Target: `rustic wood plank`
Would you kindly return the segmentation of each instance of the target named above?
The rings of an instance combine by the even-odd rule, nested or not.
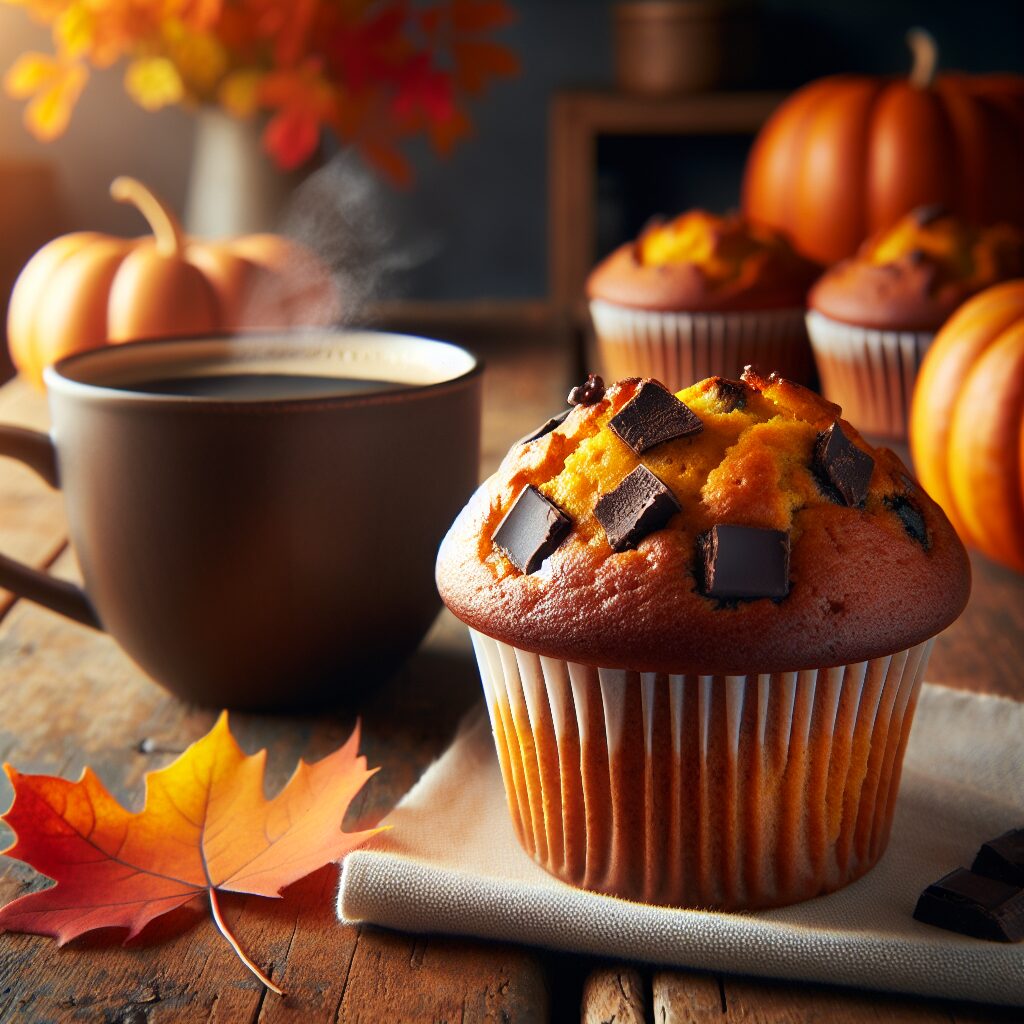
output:
[[[950,1024],[961,1011],[970,1015],[964,1021],[1007,1022],[1020,1020],[1020,1011],[1002,1007],[990,1007],[912,996],[888,995],[882,997],[870,991],[780,981],[760,982],[726,976],[724,980],[724,1010],[718,1019],[728,1024],[795,1024],[815,1020],[837,1024],[858,1024],[869,1021],[885,1024]]]
[[[544,974],[533,955],[524,950],[477,941],[410,935],[365,926],[359,932],[348,982],[332,1018],[340,1024],[374,1024],[379,1021],[395,1021],[496,1022],[540,1022],[548,1019],[548,998]]]
[[[60,494],[51,490],[34,472],[11,459],[0,458],[0,552],[39,568],[49,565],[62,549],[65,541],[66,526]],[[15,379],[0,388],[0,422],[45,431],[48,427],[49,419],[44,397],[22,381]],[[0,588],[0,619],[8,611],[14,599],[9,592]]]
[[[643,978],[636,968],[620,965],[596,968],[586,979],[583,990],[581,1024],[644,1024],[647,1020],[647,989]]]
[[[979,692],[992,693],[1024,700],[1024,673],[1020,670],[1024,662],[1024,575],[992,562],[977,552],[970,552],[973,578],[971,596],[963,615],[937,638],[927,672],[929,681]]]
[[[659,970],[654,973],[652,983],[653,1018],[656,1024],[688,1024],[713,1020],[720,1020],[725,1012],[724,996],[721,977],[709,973]]]

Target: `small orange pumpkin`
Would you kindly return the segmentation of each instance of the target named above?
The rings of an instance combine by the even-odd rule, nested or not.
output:
[[[42,369],[64,356],[104,345],[146,338],[234,332],[247,329],[331,323],[340,317],[339,295],[329,272],[310,250],[299,243],[274,234],[258,234],[220,242],[198,242],[187,237],[173,212],[146,187],[132,178],[120,177],[111,184],[112,198],[135,205],[150,224],[153,235],[137,239],[124,239],[93,232],[76,232],[50,241],[26,264],[15,284],[8,311],[8,340],[13,363],[25,377],[42,388]]]
[[[924,359],[915,388],[910,419],[910,437],[913,460],[922,486],[943,508],[963,539],[995,560],[1024,572],[1024,285],[1022,279],[991,287],[965,303],[941,329]]]
[[[747,164],[743,186],[743,211],[751,218],[785,232],[805,256],[827,265],[853,254],[863,239],[890,226],[914,207],[938,203],[979,226],[1004,221],[1024,229],[1024,192],[1018,183],[1024,159],[1024,76],[1009,74],[996,75],[936,74],[937,52],[933,38],[919,29],[907,36],[915,57],[910,78],[834,75],[803,86],[780,106],[759,133]]]

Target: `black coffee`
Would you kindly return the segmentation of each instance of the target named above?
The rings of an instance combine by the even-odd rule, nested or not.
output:
[[[411,385],[393,381],[279,373],[227,373],[223,374],[158,377],[120,385],[120,389],[142,393],[190,397],[259,399],[270,400],[323,397],[376,393],[404,389]]]

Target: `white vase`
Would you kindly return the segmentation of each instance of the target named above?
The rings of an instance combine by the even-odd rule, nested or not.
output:
[[[203,106],[197,114],[185,214],[186,230],[193,235],[209,238],[219,238],[273,230],[278,226],[286,201],[303,174],[299,172],[281,172],[262,147],[261,135],[266,122],[261,118],[239,119],[231,116],[217,106]]]

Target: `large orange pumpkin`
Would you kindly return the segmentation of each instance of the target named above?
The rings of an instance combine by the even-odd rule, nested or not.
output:
[[[923,488],[942,506],[964,540],[996,560],[1024,572],[1024,279],[995,286],[967,301],[943,326],[925,357],[916,384],[910,417],[910,439],[914,464]]]
[[[328,271],[307,247],[281,236],[264,233],[221,242],[201,242],[188,238],[170,209],[142,184],[124,176],[111,183],[112,197],[135,205],[149,222],[153,235],[132,240],[79,231],[50,241],[28,262],[14,285],[8,312],[8,339],[13,363],[25,377],[41,387],[43,368],[64,356],[108,344],[147,338],[233,332],[246,329],[330,323],[340,316],[339,295]]]
[[[853,254],[864,238],[886,228],[916,206],[937,203],[980,225],[1007,221],[1024,228],[1024,192],[1019,183],[1024,162],[1024,75],[935,74],[937,55],[933,39],[919,29],[907,37],[916,58],[909,79],[844,75],[826,78],[803,87],[778,108],[757,136],[747,165],[743,187],[743,209],[747,215],[786,232],[804,255],[827,265]]]

